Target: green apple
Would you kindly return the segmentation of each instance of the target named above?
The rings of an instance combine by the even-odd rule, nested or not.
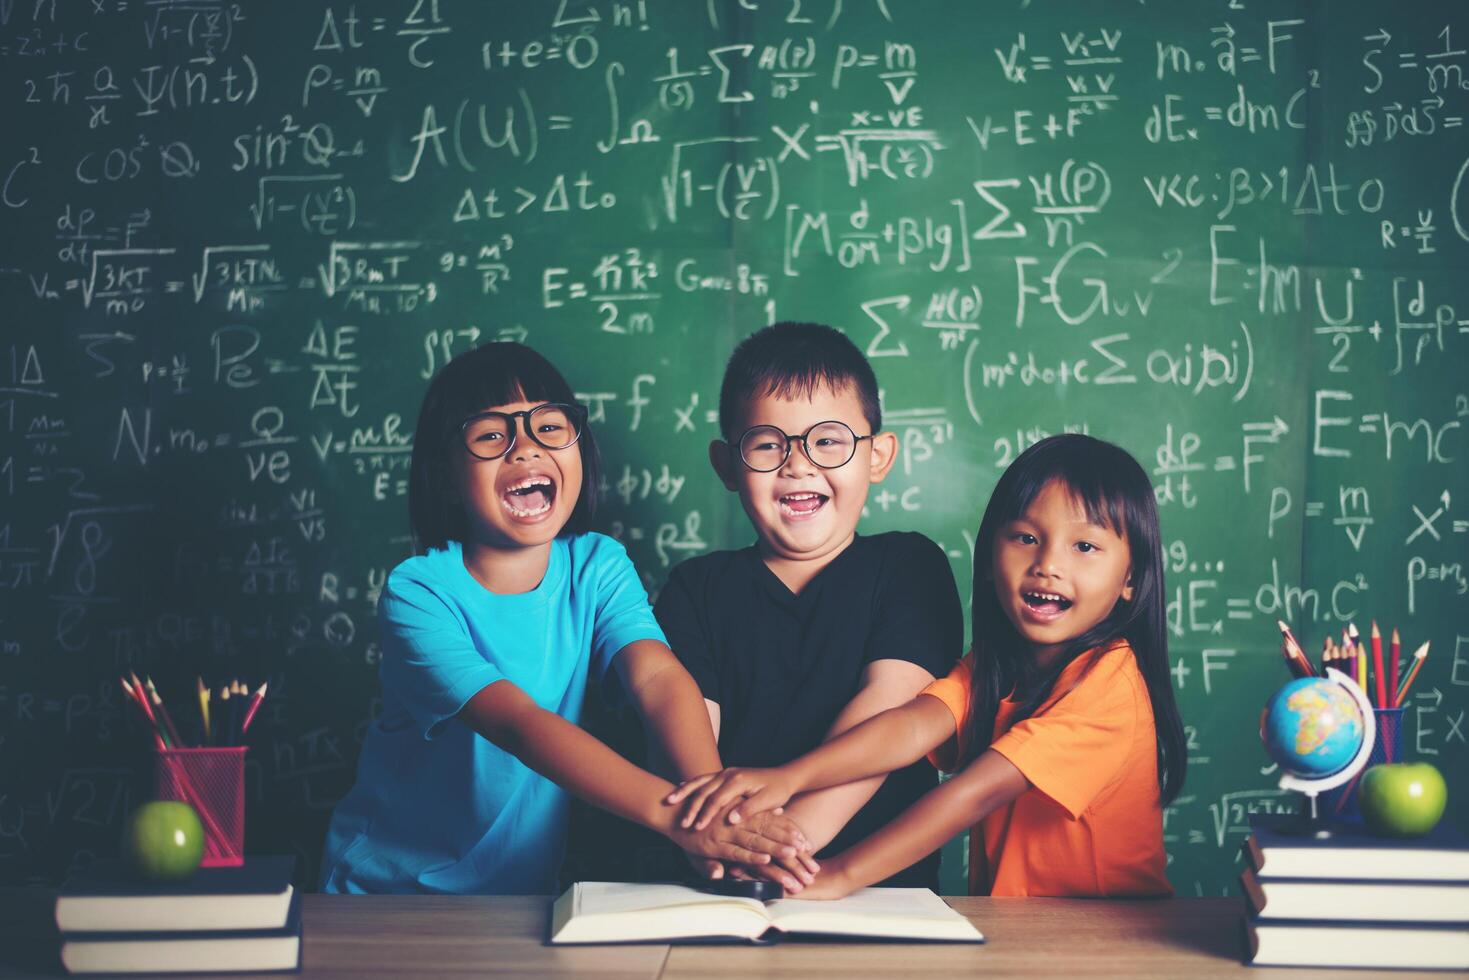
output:
[[[153,801],[137,807],[129,818],[125,838],[127,855],[140,876],[155,880],[179,880],[191,876],[200,865],[205,845],[205,834],[196,810],[187,803],[179,801]]]
[[[1363,773],[1358,792],[1358,807],[1367,825],[1376,834],[1395,837],[1415,837],[1428,833],[1437,825],[1446,807],[1447,793],[1445,781],[1438,769],[1426,762],[1376,764]]]

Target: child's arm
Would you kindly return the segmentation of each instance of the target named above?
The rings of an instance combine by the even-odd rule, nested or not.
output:
[[[625,690],[677,778],[685,779],[721,768],[709,709],[695,681],[666,645],[654,640],[638,640],[621,649],[614,660]],[[761,822],[757,832],[794,844],[799,850],[793,859],[779,855],[766,870],[792,892],[811,882],[819,867],[809,854],[815,849],[808,842],[801,823],[788,815]],[[713,861],[696,864],[707,877],[721,877],[724,869]],[[800,882],[790,880],[786,872],[794,873]]]
[[[553,712],[543,709],[509,680],[499,680],[479,690],[462,708],[458,717],[485,738],[520,759],[527,766],[590,803],[666,835],[683,850],[721,860],[764,865],[776,854],[790,859],[798,851],[793,841],[773,838],[746,828],[728,827],[714,836],[678,826],[675,809],[661,803],[671,784],[631,764],[587,732]]]
[[[986,816],[1020,796],[1031,785],[1017,767],[997,751],[988,750],[959,773],[934,789],[892,822],[842,854],[826,860],[818,879],[799,894],[804,899],[836,899],[907,868]]]
[[[919,694],[934,678],[925,668],[904,660],[884,659],[871,663],[863,672],[863,686],[836,718],[824,741],[829,741],[885,710],[903,705]],[[825,847],[878,790],[886,776],[879,775],[798,795],[786,808],[786,812],[804,831],[813,852]]]
[[[719,769],[720,759],[707,708],[699,689],[692,677],[664,643],[653,640],[639,640],[629,644],[618,653],[614,661],[624,688],[650,734],[655,737],[676,778],[681,780]]]
[[[948,707],[935,697],[920,695],[905,704],[883,711],[808,753],[780,767],[768,769],[730,769],[689,780],[666,798],[672,804],[688,798],[680,825],[700,830],[741,797],[746,798],[727,813],[727,823],[738,823],[743,817],[784,805],[795,794],[894,771],[918,760],[956,734],[956,722]]]

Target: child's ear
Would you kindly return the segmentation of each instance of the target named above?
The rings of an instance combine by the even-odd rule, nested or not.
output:
[[[882,482],[886,477],[895,463],[899,450],[899,443],[895,432],[881,431],[873,434],[871,441],[870,483],[875,484]]]
[[[711,440],[708,449],[709,459],[712,467],[727,490],[737,492],[739,488],[737,481],[739,467],[743,465],[742,461],[738,460],[731,446],[722,440]]]
[[[1133,598],[1134,592],[1131,569],[1130,568],[1123,588],[1120,597],[1124,602],[1131,602]]]

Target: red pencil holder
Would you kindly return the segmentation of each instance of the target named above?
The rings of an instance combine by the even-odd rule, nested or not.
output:
[[[160,749],[156,751],[154,794],[157,799],[182,801],[191,805],[198,813],[205,831],[205,847],[201,867],[240,866],[244,861],[244,763],[247,746],[225,747]]]

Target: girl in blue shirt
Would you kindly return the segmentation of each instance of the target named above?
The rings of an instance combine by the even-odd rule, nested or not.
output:
[[[382,711],[370,727],[360,756],[357,782],[331,816],[323,862],[321,886],[327,892],[542,893],[553,892],[566,834],[568,792],[667,835],[712,877],[721,875],[723,861],[780,864],[787,889],[810,881],[815,868],[798,827],[779,814],[760,826],[727,827],[721,820],[702,833],[679,827],[674,808],[661,802],[673,786],[628,762],[577,726],[589,677],[600,682],[611,666],[678,779],[721,768],[700,690],[666,645],[630,559],[619,542],[590,530],[600,461],[585,415],[565,380],[548,361],[523,344],[492,343],[458,356],[428,386],[416,428],[409,483],[410,518],[419,554],[395,567],[380,598]]]

